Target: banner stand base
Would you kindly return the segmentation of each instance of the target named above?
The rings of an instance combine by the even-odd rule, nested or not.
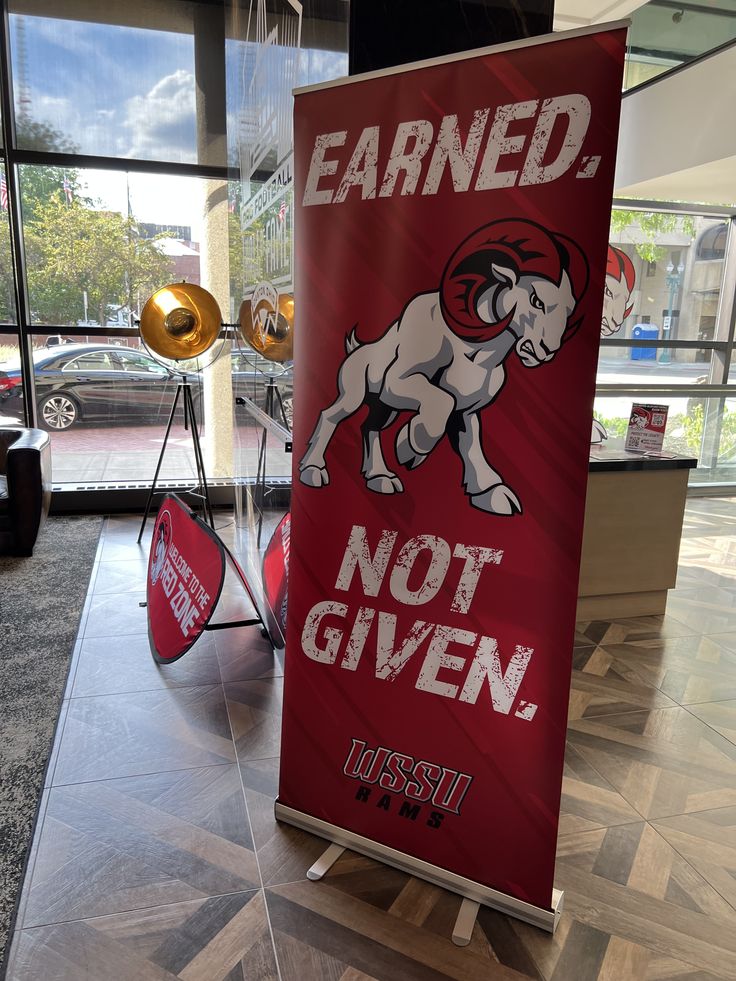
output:
[[[480,907],[479,903],[467,898],[463,898],[460,909],[458,913],[452,935],[452,941],[457,946],[468,946],[472,938],[472,934]]]
[[[412,856],[282,804],[278,800],[274,803],[276,819],[321,837],[332,843],[308,872],[308,878],[315,880],[322,878],[346,848],[415,876],[460,895],[465,901],[461,906],[453,932],[453,942],[460,946],[468,945],[479,906],[484,905],[552,933],[556,930],[563,907],[563,892],[554,889],[550,908],[538,907]]]
[[[307,873],[307,878],[313,881],[318,881],[324,876],[345,851],[345,847],[332,843],[323,854],[311,867]]]

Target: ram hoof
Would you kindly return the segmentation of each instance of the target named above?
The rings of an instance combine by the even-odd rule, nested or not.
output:
[[[484,492],[472,495],[470,499],[473,506],[488,513],[510,516],[522,512],[522,506],[516,494],[508,487],[502,484],[498,484]]]
[[[386,475],[377,475],[370,478],[366,477],[366,485],[369,490],[381,494],[388,494],[401,493],[404,489],[401,480],[395,475]]]
[[[300,481],[307,486],[313,487],[317,488],[329,484],[329,475],[327,469],[323,467],[313,466],[307,466],[300,472]]]

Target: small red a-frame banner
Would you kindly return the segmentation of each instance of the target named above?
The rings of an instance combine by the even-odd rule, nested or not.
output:
[[[206,628],[219,599],[225,576],[226,551],[222,543],[213,531],[175,495],[166,495],[161,504],[154,528],[147,577],[147,602],[149,642],[153,657],[159,663],[171,663],[184,655],[194,644]]]
[[[280,522],[267,546],[262,565],[263,589],[266,609],[265,625],[274,646],[285,647],[286,619],[288,596],[288,578],[291,520],[291,516],[288,512]]]

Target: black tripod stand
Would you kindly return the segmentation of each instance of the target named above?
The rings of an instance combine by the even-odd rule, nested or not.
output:
[[[266,493],[266,464],[268,429],[264,427],[260,442],[255,487],[255,496],[259,511],[257,543],[260,548],[261,535]],[[281,394],[276,384],[273,376],[269,376],[266,387],[264,409],[265,414],[280,426],[283,424],[284,429],[289,432],[290,428],[286,415]],[[289,442],[287,452],[291,449]]]
[[[177,387],[157,465],[147,502],[143,519],[137,540],[139,544],[145,529],[174,418],[181,396],[184,415],[184,428],[191,431],[198,482],[196,486],[197,490],[201,488],[201,494],[193,491],[201,500],[204,519],[214,531],[214,520],[204,466],[198,428],[190,385],[186,375],[182,375]]]

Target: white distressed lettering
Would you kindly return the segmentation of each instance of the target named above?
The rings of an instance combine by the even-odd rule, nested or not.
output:
[[[500,106],[497,110],[489,135],[475,187],[480,190],[514,186],[518,175],[518,169],[498,171],[499,160],[502,155],[521,152],[528,137],[528,133],[511,136],[507,135],[508,126],[515,120],[532,118],[536,114],[539,104],[538,100],[527,101]]]
[[[519,186],[534,185],[551,182],[562,176],[573,164],[581,148],[590,123],[591,107],[589,100],[583,94],[572,94],[544,100],[534,131],[524,167],[519,182]],[[566,131],[560,151],[556,159],[543,165],[543,161],[557,118],[564,115],[568,117]]]

